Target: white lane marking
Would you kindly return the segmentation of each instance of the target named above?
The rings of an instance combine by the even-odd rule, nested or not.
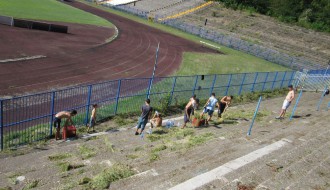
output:
[[[34,55],[36,56],[32,56],[19,58],[10,59],[0,60],[0,63],[14,62],[19,61],[31,60],[36,59],[44,58],[47,56],[41,55]]]
[[[200,43],[213,47],[218,49],[222,49],[219,47],[206,42],[200,41]]]
[[[236,159],[228,162],[223,165],[216,168],[210,171],[192,178],[186,181],[171,188],[169,189],[172,190],[190,190],[198,188],[217,179],[223,179],[224,175],[225,175],[262,157],[270,153],[279,149],[287,144],[292,141],[286,139],[282,139],[265,147],[252,152],[246,155]]]
[[[151,176],[158,176],[159,175],[155,169],[151,169],[149,170],[148,170],[144,172],[142,172],[132,176],[130,177],[135,177],[148,176],[146,175]]]

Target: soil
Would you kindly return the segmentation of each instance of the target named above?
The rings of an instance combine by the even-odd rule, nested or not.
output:
[[[262,100],[260,110],[264,116],[257,119],[253,128],[251,136],[245,136],[251,123],[251,118],[237,117],[232,123],[226,119],[240,112],[248,115],[254,111],[257,102],[230,107],[225,116],[225,122],[221,124],[212,123],[207,127],[190,128],[191,124],[185,129],[170,129],[182,134],[186,132],[187,136],[177,136],[173,138],[163,138],[167,135],[166,130],[154,129],[153,135],[158,134],[161,139],[151,142],[149,135],[145,134],[144,139],[134,135],[134,123],[125,127],[116,125],[114,121],[105,122],[96,126],[96,130],[105,129],[113,129],[107,134],[87,139],[80,138],[67,142],[49,140],[45,143],[24,147],[19,150],[8,151],[0,154],[0,187],[10,186],[14,189],[20,189],[33,180],[40,180],[36,189],[83,189],[85,185],[78,185],[78,181],[85,177],[93,178],[102,171],[114,164],[119,163],[131,166],[137,174],[131,177],[114,182],[110,185],[110,189],[167,189],[219,166],[284,138],[292,142],[282,148],[236,170],[198,189],[330,189],[330,171],[330,146],[329,113],[326,109],[326,105],[330,100],[329,95],[324,99],[320,111],[316,111],[316,107],[320,93],[305,92],[302,97],[298,106],[293,120],[289,122],[288,118],[295,104],[290,107],[286,118],[282,120],[275,119],[282,104],[284,97],[266,100]],[[191,138],[206,134],[211,135],[204,143],[187,146]],[[79,168],[72,167],[70,171],[61,171],[57,164],[65,161],[75,165],[85,165]],[[96,153],[89,158],[84,158],[79,150],[82,146],[91,148]],[[49,156],[71,152],[72,157],[57,161],[50,161]],[[13,176],[24,175],[26,180],[15,185],[11,183]],[[165,145],[157,153],[158,157],[152,157],[152,150]],[[193,130],[194,136],[188,135]]]
[[[22,56],[31,56],[40,55],[47,56],[44,58],[4,63],[0,64],[0,96],[9,95],[16,95],[25,93],[29,93],[63,87],[70,85],[93,83],[124,78],[150,77],[152,73],[157,45],[160,42],[160,46],[156,76],[166,76],[174,72],[179,66],[181,62],[183,52],[210,52],[217,53],[216,51],[203,46],[122,17],[75,1],[66,3],[75,7],[99,16],[108,20],[114,24],[119,30],[119,34],[117,38],[110,43],[104,43],[105,40],[111,37],[114,33],[114,29],[81,25],[69,25],[69,34],[60,34],[48,32],[24,29],[0,25],[0,35],[2,36],[0,46],[1,59],[16,58],[22,58]]]
[[[297,26],[284,23],[268,16],[261,15],[257,13],[245,11],[236,11],[226,8],[220,4],[214,3],[213,6],[210,6],[200,11],[188,15],[182,18],[186,22],[225,34],[235,36],[244,40],[286,53],[290,55],[304,58],[313,62],[325,65],[328,63],[330,55],[330,33],[318,32]],[[207,19],[207,25],[204,27],[205,19]]]

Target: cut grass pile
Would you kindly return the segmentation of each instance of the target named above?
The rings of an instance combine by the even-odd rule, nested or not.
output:
[[[68,162],[61,162],[57,163],[57,165],[60,169],[62,172],[66,172],[74,169],[80,168],[86,166],[83,164],[72,164]]]
[[[61,153],[57,154],[48,156],[48,159],[51,161],[56,161],[61,160],[72,157],[72,154],[68,153]]]
[[[41,180],[31,180],[33,181],[29,181],[24,187],[23,190],[25,190],[32,189],[37,187],[40,181]]]
[[[84,144],[84,145],[79,146],[79,152],[81,156],[82,159],[84,160],[95,156],[96,154],[96,152],[94,148],[88,147],[88,146]]]
[[[132,168],[126,165],[120,164],[116,164],[109,168],[104,170],[93,178],[89,183],[88,185],[93,189],[105,189],[109,188],[110,184],[115,181],[125,178],[129,177],[135,174],[135,173],[132,169]]]
[[[22,18],[29,19],[50,21],[65,22],[73,23],[86,24],[109,27],[113,27],[113,25],[108,21],[104,19],[89,13],[80,10],[55,0],[26,0],[22,1],[16,0],[0,0],[0,11],[1,15],[10,16],[17,18]]]

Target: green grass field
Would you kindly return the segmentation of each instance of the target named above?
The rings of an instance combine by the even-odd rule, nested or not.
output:
[[[0,15],[9,16],[20,18],[51,21],[66,22],[73,23],[86,24],[109,27],[114,26],[110,22],[104,19],[89,13],[80,10],[67,5],[55,0],[0,0]]]
[[[230,54],[207,54],[186,52],[183,56],[183,63],[175,74],[176,75],[186,75],[197,74],[221,74],[238,73],[261,72],[284,71],[290,70],[288,68],[269,62],[247,54],[236,55]]]
[[[200,44],[200,41],[206,42],[215,46],[220,47],[220,51],[224,53],[224,55],[210,54],[205,54],[188,52],[184,54],[183,59],[183,63],[180,68],[176,73],[173,73],[173,75],[183,75],[206,74],[217,74],[240,73],[248,72],[283,71],[290,70],[290,69],[254,56],[229,48],[208,40],[202,38],[198,36],[193,35],[168,26],[152,22],[142,18],[136,16],[112,9],[100,6],[87,2],[83,0],[79,0],[79,1],[109,12],[135,21],[149,26],[169,33],[177,36]]]

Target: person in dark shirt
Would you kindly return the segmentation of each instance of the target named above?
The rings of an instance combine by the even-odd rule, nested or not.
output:
[[[150,99],[146,99],[145,103],[146,104],[142,106],[141,110],[142,112],[140,117],[139,118],[137,128],[135,134],[136,135],[138,135],[142,133],[146,125],[150,118],[151,118],[153,109],[150,105]]]

